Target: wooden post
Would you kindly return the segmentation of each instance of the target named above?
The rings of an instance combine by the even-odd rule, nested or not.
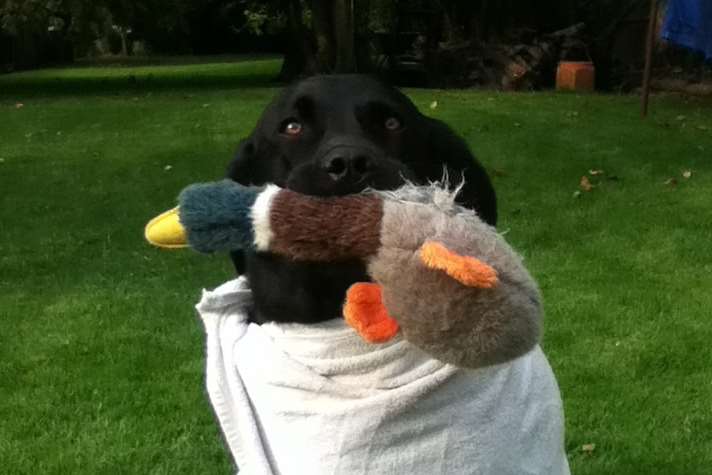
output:
[[[647,117],[650,86],[650,80],[652,65],[652,60],[655,36],[655,28],[657,19],[658,5],[658,0],[651,0],[646,44],[645,61],[645,66],[643,78],[643,83],[641,97],[641,114],[642,118]]]

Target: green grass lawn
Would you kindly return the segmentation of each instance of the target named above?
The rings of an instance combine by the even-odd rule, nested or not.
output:
[[[142,240],[144,222],[173,204],[179,189],[192,182],[220,178],[239,138],[247,133],[276,88],[269,80],[280,66],[276,60],[238,63],[39,71],[0,77],[0,461],[2,474],[139,473],[169,474],[230,473],[231,466],[203,387],[203,330],[192,308],[203,287],[212,287],[232,276],[228,259],[152,249]],[[671,97],[653,98],[651,118],[640,121],[636,97],[542,93],[526,94],[462,91],[408,90],[409,94],[426,113],[447,121],[464,136],[493,175],[500,200],[500,230],[522,252],[545,297],[547,318],[544,346],[559,379],[567,415],[567,451],[575,474],[708,474],[712,462],[712,103]],[[590,169],[606,172],[589,178],[595,188],[578,194],[580,180]]]

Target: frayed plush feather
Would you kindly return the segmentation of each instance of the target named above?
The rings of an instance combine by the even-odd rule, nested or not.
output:
[[[368,190],[369,193],[373,193],[379,195],[387,200],[405,203],[416,203],[431,206],[442,212],[452,216],[459,215],[459,216],[468,217],[477,216],[474,210],[466,208],[456,203],[456,199],[465,184],[462,180],[458,185],[452,186],[446,173],[440,181],[435,181],[431,182],[427,185],[417,185],[407,180],[404,185],[394,190]]]
[[[179,218],[186,231],[188,243],[194,249],[200,252],[207,253],[223,251],[231,251],[250,248],[254,241],[254,235],[250,213],[261,188],[241,186],[230,180],[224,180],[219,182],[198,184],[192,185],[183,190],[179,196]]]

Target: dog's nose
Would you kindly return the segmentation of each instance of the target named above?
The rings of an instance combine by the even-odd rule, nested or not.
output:
[[[327,155],[321,163],[324,169],[334,181],[340,181],[349,178],[355,180],[359,180],[368,175],[371,171],[373,167],[373,158],[364,152],[350,149],[341,149]]]

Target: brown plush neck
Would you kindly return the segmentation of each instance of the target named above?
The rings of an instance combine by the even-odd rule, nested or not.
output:
[[[371,195],[354,195],[324,198],[305,195],[289,190],[282,190],[274,198],[270,213],[270,225],[273,235],[270,241],[270,251],[300,260],[330,262],[366,257],[376,254],[380,245],[380,233],[383,214],[383,202],[381,198]]]

